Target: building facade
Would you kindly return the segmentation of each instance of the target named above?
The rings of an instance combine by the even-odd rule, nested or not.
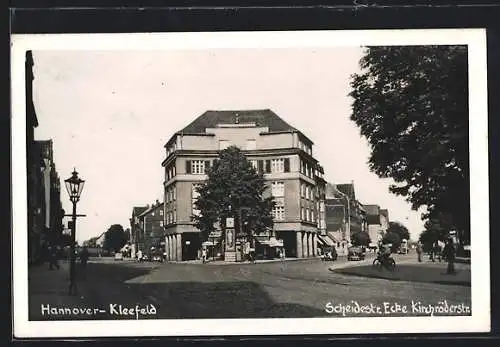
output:
[[[28,263],[33,264],[43,261],[45,244],[59,244],[63,228],[64,211],[62,208],[60,192],[61,187],[53,156],[53,140],[36,141],[34,136],[38,121],[33,101],[33,68],[34,64],[31,50],[27,51],[25,63],[26,93],[26,125],[27,173],[28,241]]]
[[[130,233],[131,256],[134,257],[139,250],[143,253],[150,252],[152,247],[156,249],[161,248],[165,245],[164,212],[164,204],[157,201],[150,205],[139,207],[134,207],[132,213]]]
[[[332,240],[338,254],[341,255],[346,255],[351,242],[352,235],[358,232],[367,230],[366,214],[363,206],[356,198],[354,187],[354,183],[346,184],[336,184],[326,183],[326,196],[325,201],[327,235]]]
[[[368,233],[370,237],[371,242],[370,247],[376,247],[380,243],[387,230],[389,226],[389,214],[387,209],[381,209],[379,205],[364,205],[365,211],[366,209],[368,228]]]
[[[166,157],[162,164],[165,169],[164,189],[165,193],[164,216],[166,232],[167,258],[173,260],[186,260],[195,259],[201,246],[200,232],[193,224],[192,216],[198,213],[194,208],[194,203],[197,199],[196,186],[206,180],[205,170],[218,156],[219,151],[231,146],[238,146],[257,170],[263,174],[268,184],[267,194],[273,194],[276,204],[273,210],[274,224],[272,233],[264,237],[282,239],[287,257],[310,257],[316,254],[316,240],[318,229],[318,217],[320,209],[318,198],[322,192],[316,190],[321,183],[323,172],[312,152],[313,142],[301,132],[288,124],[270,110],[248,110],[246,111],[207,111],[179,132],[175,133],[165,145]]]
[[[44,225],[42,218],[42,196],[40,180],[41,161],[36,149],[34,136],[35,128],[38,127],[38,121],[33,102],[33,59],[31,50],[26,52],[25,69],[26,110],[26,132],[27,164],[27,190],[28,194],[27,198],[28,216],[28,263],[33,264],[42,260],[42,248]]]

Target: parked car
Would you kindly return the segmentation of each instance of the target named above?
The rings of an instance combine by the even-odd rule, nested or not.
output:
[[[154,253],[156,254],[152,254],[151,259],[154,262],[163,262],[164,260],[164,259],[163,255],[159,253]]]
[[[364,260],[365,258],[365,253],[363,249],[363,247],[357,246],[353,246],[348,249],[348,254],[347,259],[348,261],[355,260]]]
[[[123,254],[120,252],[116,252],[114,256],[114,260],[118,261],[119,260],[123,260]]]

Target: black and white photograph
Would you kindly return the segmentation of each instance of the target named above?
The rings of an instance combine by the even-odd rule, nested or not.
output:
[[[482,29],[431,29],[427,30],[305,31],[141,34],[12,35],[12,145],[14,334],[27,337],[217,335],[488,332],[490,327],[489,235],[487,91],[486,86],[486,36]]]

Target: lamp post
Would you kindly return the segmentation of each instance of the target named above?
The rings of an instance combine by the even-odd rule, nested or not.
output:
[[[72,215],[68,215],[72,217],[71,239],[70,252],[71,252],[70,259],[70,278],[69,295],[76,295],[77,290],[75,278],[75,254],[76,232],[76,218],[83,215],[76,215],[76,205],[80,198],[83,188],[85,181],[78,177],[78,173],[75,168],[71,177],[65,180],[65,184],[68,194],[73,205]]]

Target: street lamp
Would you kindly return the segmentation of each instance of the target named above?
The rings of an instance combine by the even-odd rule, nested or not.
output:
[[[69,295],[76,295],[77,290],[76,286],[75,275],[75,254],[76,232],[76,220],[77,216],[76,211],[76,205],[80,198],[83,188],[85,181],[78,177],[78,173],[75,168],[71,177],[65,180],[65,184],[68,194],[73,205],[73,209],[71,217],[72,217],[71,243],[70,248],[71,253],[70,258],[70,278]]]

